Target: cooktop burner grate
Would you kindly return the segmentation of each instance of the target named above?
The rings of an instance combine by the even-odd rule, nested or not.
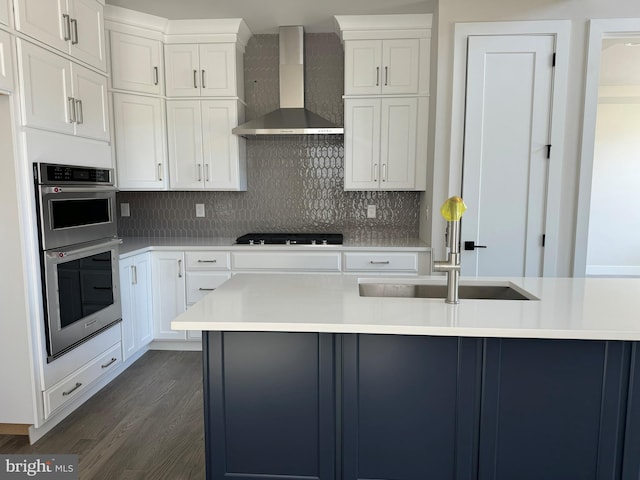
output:
[[[251,233],[240,236],[236,240],[236,244],[251,245],[272,244],[276,245],[280,244],[285,245],[341,245],[343,241],[343,235],[336,233]]]

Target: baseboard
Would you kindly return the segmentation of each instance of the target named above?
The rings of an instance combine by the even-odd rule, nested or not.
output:
[[[149,349],[154,350],[160,350],[183,351],[202,351],[202,343],[199,341],[185,341],[157,340],[153,340],[149,346]]]

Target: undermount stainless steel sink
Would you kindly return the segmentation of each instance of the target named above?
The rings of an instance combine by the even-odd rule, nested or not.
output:
[[[359,295],[363,297],[395,297],[418,298],[446,298],[447,294],[447,286],[438,284],[413,284],[391,283],[359,283]],[[539,300],[538,298],[523,290],[514,288],[512,285],[505,283],[496,285],[480,284],[467,285],[461,284],[459,287],[459,299],[510,300]]]

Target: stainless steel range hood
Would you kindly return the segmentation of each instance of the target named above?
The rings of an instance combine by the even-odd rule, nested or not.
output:
[[[279,51],[280,63],[279,67],[280,87],[280,108],[263,116],[233,128],[232,133],[243,136],[256,135],[338,134],[344,134],[344,128],[336,125],[314,113],[304,108],[304,31],[302,26],[285,26],[279,28]]]

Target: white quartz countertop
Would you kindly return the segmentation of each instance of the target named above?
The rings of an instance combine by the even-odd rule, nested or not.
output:
[[[439,299],[365,297],[359,295],[358,283],[445,283],[442,277],[406,277],[380,278],[333,275],[301,274],[237,274],[173,321],[172,328],[180,330],[317,332],[487,337],[625,340],[640,340],[640,279],[578,278],[461,279],[461,283],[511,283],[536,296],[540,300],[461,300],[459,305],[450,305]]]

